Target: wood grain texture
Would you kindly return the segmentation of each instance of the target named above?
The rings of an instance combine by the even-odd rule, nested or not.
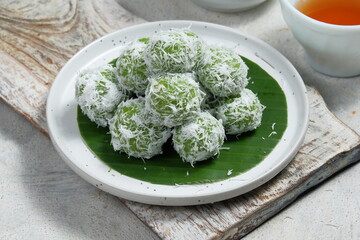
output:
[[[28,0],[19,1],[4,0],[0,1],[0,97],[17,111],[28,119],[43,132],[46,133],[45,105],[50,86],[60,69],[74,54],[86,45],[96,39],[118,29],[143,22],[143,20],[134,16],[125,10],[114,0],[97,1],[93,0],[48,0],[39,2]]]
[[[260,187],[242,196],[218,203],[191,207],[169,207],[153,206],[127,201],[123,201],[139,218],[147,224],[163,239],[237,239],[245,235],[289,204],[305,191],[321,182],[339,170],[352,163],[359,160],[360,144],[360,137],[353,131],[338,120],[328,111],[322,98],[314,88],[308,88],[308,95],[310,103],[310,122],[304,142],[297,155],[289,165],[273,179]]]

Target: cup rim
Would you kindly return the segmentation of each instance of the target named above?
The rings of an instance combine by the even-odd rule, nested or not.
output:
[[[346,31],[353,30],[360,30],[360,24],[358,25],[340,25],[328,23],[323,22],[312,18],[306,15],[297,9],[294,5],[289,2],[289,0],[280,0],[283,6],[285,6],[293,12],[298,15],[302,17],[306,21],[311,24],[313,24],[330,29],[334,29]],[[298,0],[294,0],[296,1]]]

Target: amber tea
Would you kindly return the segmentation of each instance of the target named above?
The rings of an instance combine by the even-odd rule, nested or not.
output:
[[[295,6],[300,11],[306,15],[316,20],[327,23],[331,24],[342,25],[360,25],[360,0],[298,0]]]

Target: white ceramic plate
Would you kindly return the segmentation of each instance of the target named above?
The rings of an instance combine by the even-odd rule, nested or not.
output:
[[[148,23],[120,30],[105,36],[95,41],[80,51],[65,65],[56,78],[51,88],[47,103],[47,118],[50,136],[56,148],[64,160],[76,173],[95,186],[114,195],[131,200],[144,203],[160,205],[191,205],[211,203],[231,198],[240,195],[257,187],[269,180],[282,170],[293,158],[303,140],[308,125],[308,103],[305,86],[300,76],[288,60],[270,46],[254,38],[240,33],[230,28],[209,23],[188,21],[165,21]],[[171,28],[181,28],[190,26],[191,30],[200,36],[209,43],[221,44],[232,48],[240,54],[256,63],[271,75],[279,84],[285,94],[288,107],[288,126],[278,144],[268,156],[255,167],[244,173],[226,180],[212,183],[174,186],[153,184],[125,176],[115,171],[109,171],[109,167],[93,155],[84,143],[80,135],[77,123],[77,104],[75,98],[75,78],[80,71],[90,67],[95,67],[107,63],[116,57],[124,43],[142,37],[150,36],[157,32]]]
[[[220,0],[222,1],[216,0],[191,0],[198,5],[210,10],[214,11],[225,12],[238,12],[247,10],[253,8],[266,1],[267,0]]]

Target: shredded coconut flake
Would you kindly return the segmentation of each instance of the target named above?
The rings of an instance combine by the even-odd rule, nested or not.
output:
[[[222,101],[216,109],[216,117],[222,120],[225,130],[229,134],[240,134],[244,132],[250,131],[255,129],[261,125],[262,113],[265,107],[262,105],[257,97],[252,91],[248,89],[244,89],[238,97],[228,98]]]
[[[199,65],[198,72],[199,80],[203,85],[209,91],[216,96],[221,97],[227,97],[236,95],[244,89],[248,83],[248,79],[247,77],[248,71],[248,67],[238,54],[236,54],[233,50],[226,47],[220,47],[212,46],[204,52],[204,56],[202,60]]]
[[[219,150],[230,150],[232,148],[228,147],[220,147]]]
[[[121,50],[119,57],[116,63],[116,67],[117,69],[116,73],[119,83],[118,83],[120,87],[134,93],[139,96],[144,95],[146,88],[148,84],[148,78],[149,72],[147,67],[143,58],[143,53],[147,45],[147,44],[142,41],[138,40],[130,43]]]
[[[171,133],[170,129],[163,126],[154,126],[148,119],[148,117],[145,113],[145,102],[144,98],[140,97],[141,98],[131,99],[120,104],[113,118],[109,122],[109,126],[111,137],[111,143],[114,149],[114,150],[127,153],[130,156],[141,158],[145,163],[144,159],[148,159],[158,154],[162,153],[162,146],[167,140],[170,137]]]
[[[124,91],[119,90],[116,83],[114,83],[112,77],[116,78],[113,72],[114,70],[110,65],[106,65],[95,69],[90,69],[83,72],[78,76],[76,83],[76,95],[77,101],[84,114],[87,115],[90,120],[96,123],[100,126],[104,127],[108,125],[108,120],[112,117],[115,110],[119,103],[127,99],[128,98]]]
[[[273,135],[276,135],[278,133],[274,131],[273,131],[267,136],[270,137]]]
[[[189,28],[184,28],[182,29],[172,29],[158,33],[152,37],[150,42],[144,53],[144,59],[149,69],[154,73],[159,73],[168,72],[177,73],[192,72],[199,60],[202,53],[203,43],[201,39],[195,34],[191,32]]]
[[[173,142],[174,148],[179,154],[184,161],[189,162],[193,166],[194,163],[198,161],[202,161],[219,154],[219,150],[223,143],[225,138],[225,132],[222,125],[220,121],[213,117],[209,112],[203,112],[198,114],[195,118],[183,125],[175,128],[173,131]]]
[[[150,83],[146,91],[146,109],[152,117],[154,123],[171,127],[178,126],[191,119],[201,110],[201,104],[203,100],[204,94],[200,89],[198,84],[194,79],[192,74],[187,73],[185,74],[169,74],[156,77],[150,80]]]

